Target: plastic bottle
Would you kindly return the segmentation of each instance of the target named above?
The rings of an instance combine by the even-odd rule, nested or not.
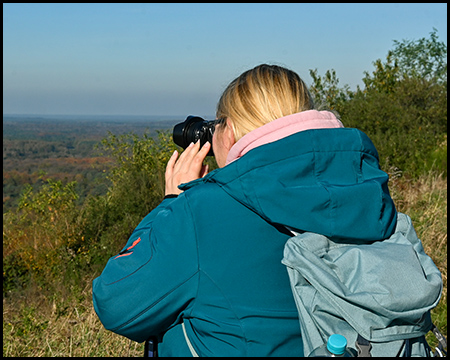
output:
[[[308,357],[353,357],[353,355],[347,348],[347,341],[345,337],[339,334],[333,334],[328,339],[327,343],[315,349]]]

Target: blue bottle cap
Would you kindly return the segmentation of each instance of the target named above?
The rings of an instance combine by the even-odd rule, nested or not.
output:
[[[329,337],[327,344],[327,349],[332,353],[337,355],[341,355],[344,353],[347,346],[347,341],[345,337],[339,334],[334,334]]]

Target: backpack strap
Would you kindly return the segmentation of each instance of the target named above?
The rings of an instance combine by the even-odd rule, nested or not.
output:
[[[371,357],[371,353],[370,352],[372,347],[371,343],[359,334],[358,333],[357,341],[356,339],[355,346],[358,352],[358,357]]]
[[[439,342],[439,343],[434,354],[434,357],[447,357],[447,351],[445,350],[447,347],[447,342],[445,338],[434,324],[432,324],[432,328],[431,330]]]

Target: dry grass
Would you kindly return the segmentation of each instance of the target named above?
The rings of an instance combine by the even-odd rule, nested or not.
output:
[[[444,285],[444,294],[446,302],[447,288],[447,178],[444,178],[440,175],[431,174],[424,176],[413,182],[408,180],[394,179],[390,185],[391,194],[396,204],[398,211],[408,214],[412,219],[416,231],[423,244],[425,251],[433,260],[440,270],[442,274]]]
[[[45,295],[39,288],[31,288],[19,296],[3,298],[3,357],[24,356],[43,357],[78,356],[82,357],[93,356],[120,356],[141,357],[143,353],[143,344],[138,344],[104,329],[93,310],[91,298],[91,279],[86,279],[86,287],[80,290],[66,289],[65,295]],[[433,320],[438,326],[443,334],[447,337],[447,178],[430,174],[414,182],[393,176],[390,185],[391,193],[399,211],[406,213],[411,216],[416,230],[424,245],[425,250],[432,258],[441,271],[444,282],[443,296],[438,307],[432,311]]]
[[[80,302],[75,300],[69,301],[59,301],[43,295],[39,295],[39,289],[30,289],[21,298],[9,299],[3,299],[3,357],[30,357],[143,357],[143,344],[139,344],[104,329],[93,309],[91,298],[91,283],[83,290],[86,299]]]
[[[447,336],[447,179],[440,175],[430,173],[428,176],[424,176],[415,181],[410,181],[400,178],[393,178],[390,185],[391,194],[396,204],[398,211],[408,214],[411,218],[416,231],[423,244],[426,253],[431,257],[441,273],[443,281],[443,288],[441,300],[436,308],[431,310],[432,320],[446,338]],[[436,338],[429,332],[426,338],[432,347],[437,345]]]

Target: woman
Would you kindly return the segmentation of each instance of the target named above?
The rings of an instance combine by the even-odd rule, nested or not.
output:
[[[284,246],[291,234],[287,229],[316,232],[334,238],[377,240],[390,236],[395,229],[396,211],[387,187],[388,177],[379,167],[377,152],[369,139],[361,131],[345,128],[331,112],[313,110],[313,101],[304,83],[296,73],[282,67],[263,64],[245,72],[229,84],[219,101],[216,114],[218,119],[212,145],[219,168],[209,173],[202,163],[211,145],[191,144],[179,157],[176,151],[166,166],[166,197],[136,228],[122,252],[109,260],[101,276],[93,281],[94,308],[106,328],[140,343],[152,335],[159,338],[159,355],[167,356],[303,356],[303,350],[297,312],[285,266],[281,262]]]

